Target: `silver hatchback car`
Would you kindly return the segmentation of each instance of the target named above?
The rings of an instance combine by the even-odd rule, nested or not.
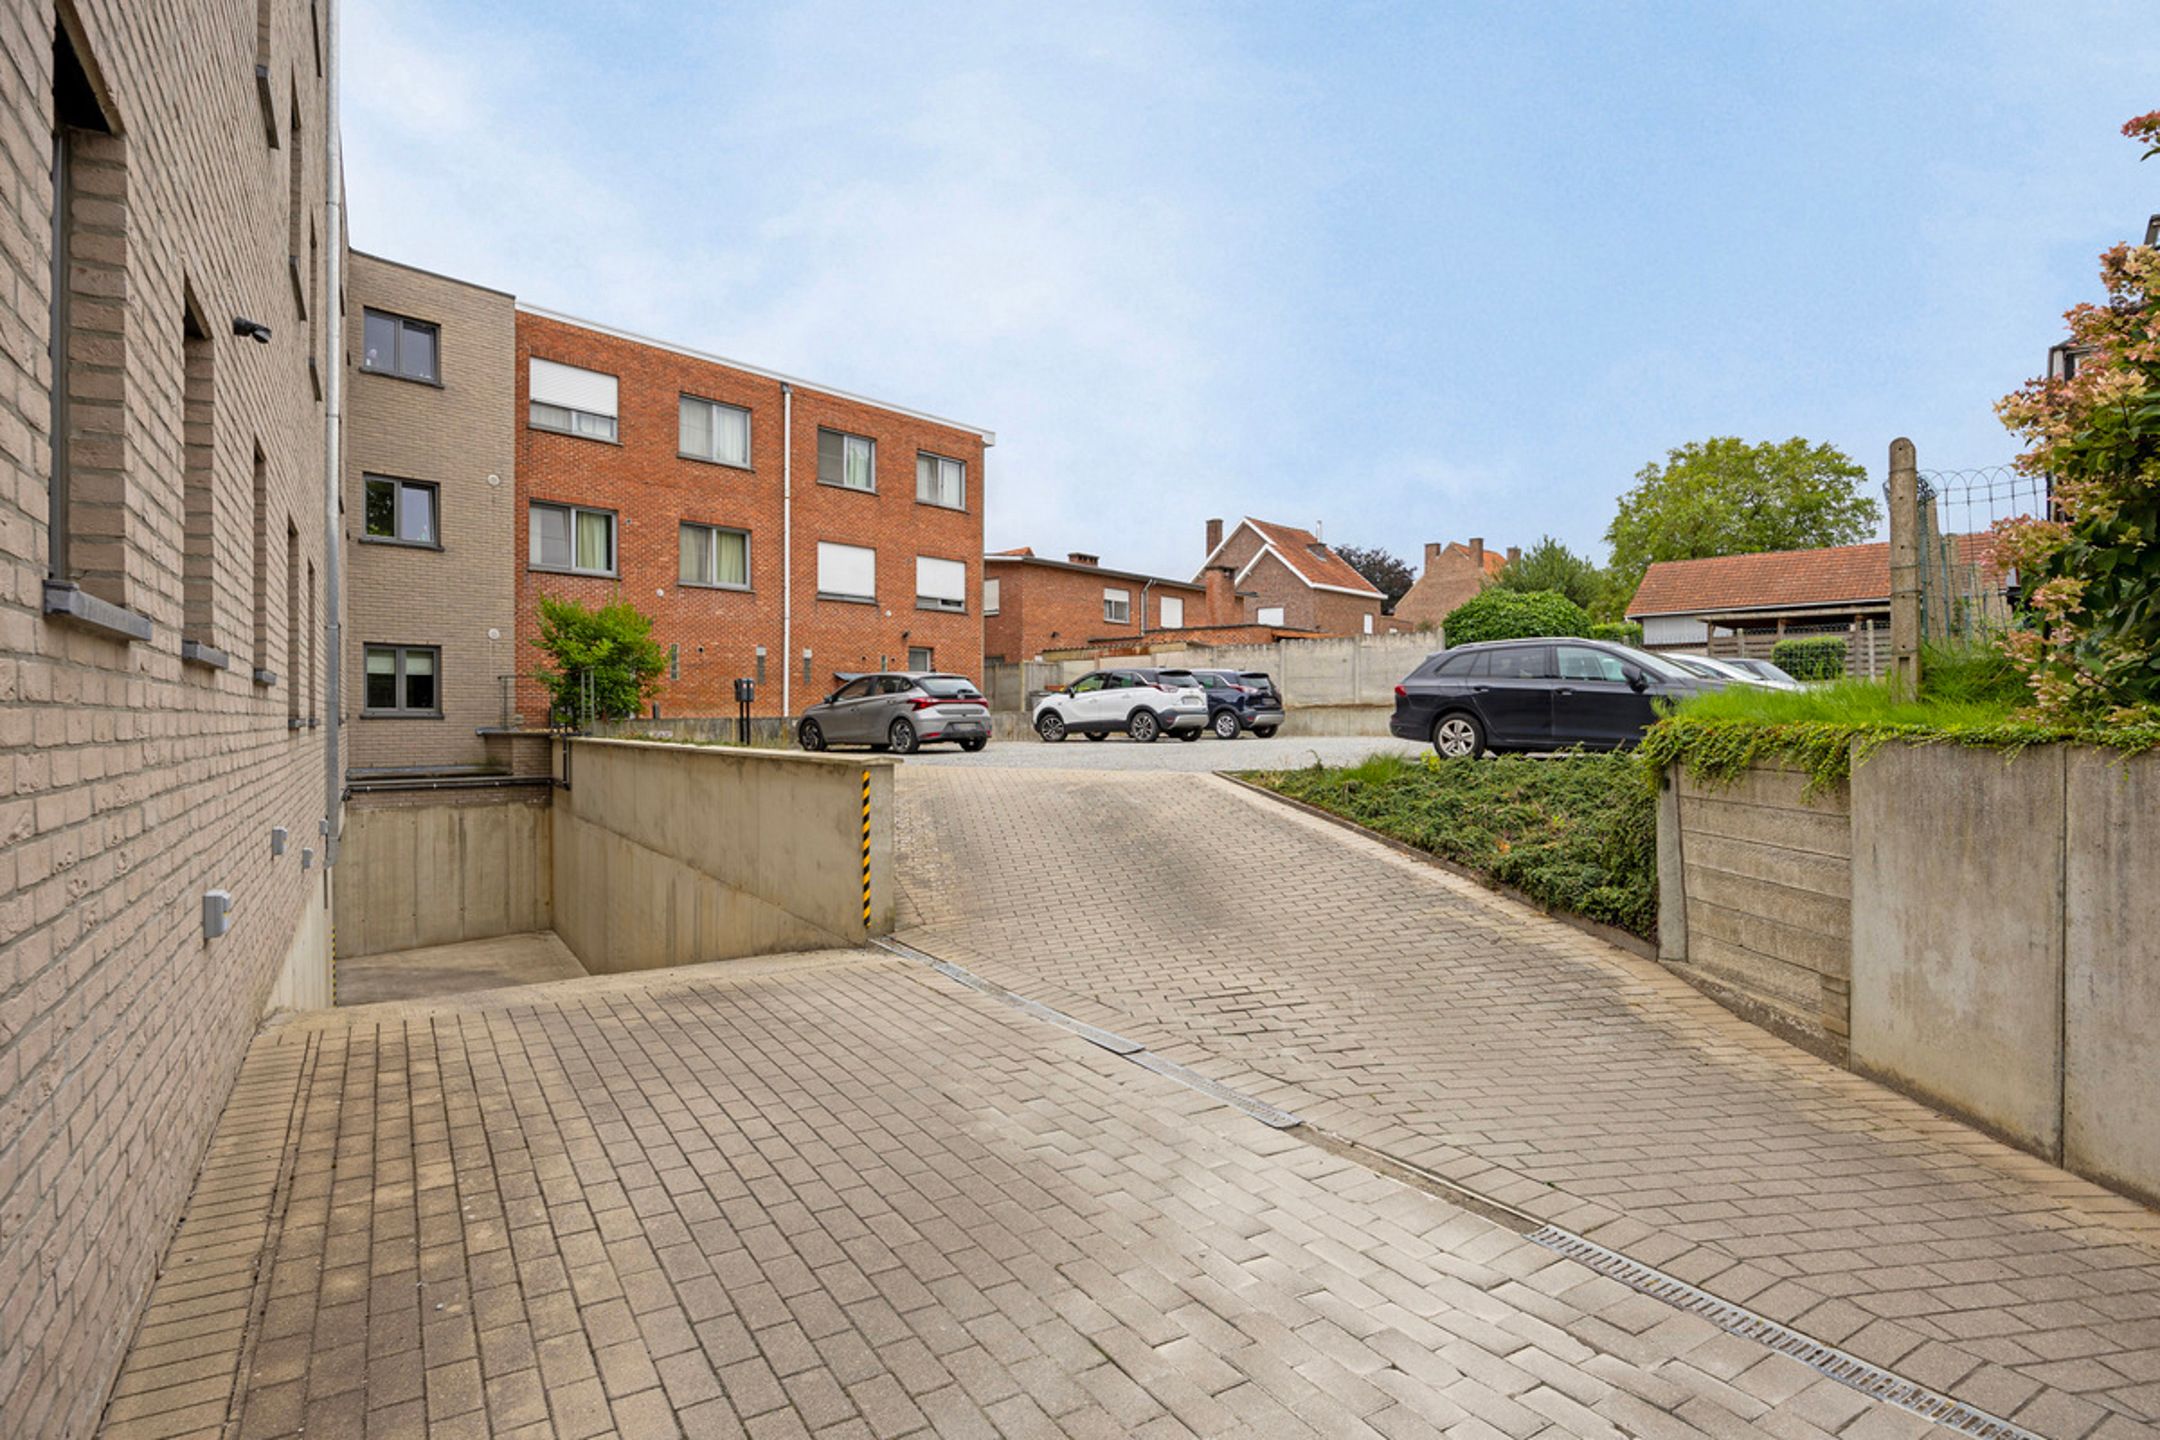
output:
[[[903,754],[911,753],[924,743],[954,742],[970,753],[984,749],[992,731],[989,707],[976,685],[963,676],[934,672],[885,672],[847,677],[840,689],[806,709],[797,726],[797,739],[803,750],[820,751],[833,744],[859,744]]]

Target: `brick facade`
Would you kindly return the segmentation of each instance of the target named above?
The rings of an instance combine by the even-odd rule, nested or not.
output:
[[[907,665],[911,648],[929,649],[933,666],[979,677],[984,648],[980,596],[986,435],[523,308],[516,327],[517,533],[509,563],[515,567],[520,710],[530,721],[545,717],[546,693],[534,678],[537,598],[544,592],[598,604],[620,595],[655,617],[654,638],[675,651],[677,668],[658,698],[663,715],[732,715],[734,679],[760,677],[759,646],[766,650],[754,714],[771,716],[798,711],[833,688],[834,673]],[[617,442],[555,433],[526,424],[533,356],[616,376],[619,411]],[[616,515],[617,573],[611,578],[557,573],[529,564],[527,520],[534,501],[592,506]],[[680,584],[679,527],[685,522],[738,529],[749,534],[749,588],[699,588]],[[750,466],[744,468],[680,455],[679,408],[685,394],[750,411]],[[870,548],[876,552],[875,603],[826,598],[818,594],[819,541]],[[870,438],[876,443],[874,494],[818,482],[819,428]],[[792,384],[793,636],[782,642],[784,384]],[[955,561],[966,568],[964,612],[918,608],[916,557]],[[918,502],[916,468],[919,451],[966,464],[965,509]]]
[[[1240,619],[1261,624],[1264,611],[1280,607],[1282,616],[1269,622],[1288,630],[1323,635],[1389,633],[1398,628],[1382,616],[1383,597],[1367,588],[1362,594],[1330,581],[1318,583],[1294,567],[1282,548],[1326,550],[1310,534],[1282,527],[1269,527],[1276,535],[1263,532],[1258,523],[1247,519],[1224,536],[1219,520],[1209,522],[1207,557],[1199,578],[1204,582],[1213,574],[1228,575],[1234,582]],[[1365,583],[1329,550],[1318,561],[1347,572],[1346,578],[1361,586]]]
[[[315,8],[304,0],[66,0],[61,25],[84,80],[58,68],[51,0],[0,0],[0,149],[9,157],[0,220],[9,284],[0,288],[0,1418],[8,1436],[83,1436],[91,1431],[252,1030],[280,987],[320,976],[328,878],[300,866],[324,813],[324,444],[323,263],[324,96]],[[49,341],[57,314],[68,345],[61,533],[48,526],[56,459]],[[65,208],[66,304],[54,306],[55,115],[65,122],[74,200]],[[231,932],[204,940],[201,897],[215,887],[235,897]],[[98,613],[133,636],[44,613],[47,604],[124,606]],[[239,317],[269,327],[267,344],[233,333]],[[272,857],[270,827],[288,827],[291,847]],[[64,550],[63,588],[48,588],[48,567]]]
[[[1164,621],[1163,600],[1169,596],[1183,607],[1177,632],[1210,623],[1208,591],[1202,585],[1101,568],[1093,563],[1058,562],[1030,555],[1005,554],[985,557],[984,578],[999,583],[999,608],[985,618],[985,655],[1006,661],[1033,659],[1048,651],[1135,643],[1145,636],[1158,639],[1175,638]],[[1106,618],[1106,589],[1126,593],[1128,619],[1120,624]]]
[[[489,759],[476,730],[501,723],[503,709],[502,678],[533,667],[516,640],[515,576],[524,541],[515,485],[515,308],[512,296],[364,254],[353,254],[348,275],[347,364],[343,528],[345,539],[347,762],[351,768],[477,765]],[[364,658],[369,646],[431,647],[438,652],[439,716],[387,715],[369,709]],[[364,368],[365,310],[417,319],[436,327],[438,379],[433,383]],[[435,542],[418,546],[368,535],[366,476],[435,486]]]
[[[1479,537],[1467,542],[1428,543],[1425,547],[1424,562],[1416,582],[1394,606],[1394,618],[1410,626],[1438,626],[1448,613],[1496,582],[1508,559],[1519,553],[1512,547],[1505,558],[1498,552],[1487,550]]]

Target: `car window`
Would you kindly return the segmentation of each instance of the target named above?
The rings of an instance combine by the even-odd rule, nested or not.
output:
[[[916,683],[926,694],[939,698],[979,698],[979,693],[973,682],[961,676],[937,675],[924,677]]]
[[[1540,644],[1506,649],[1490,652],[1490,673],[1494,678],[1517,679],[1550,679],[1549,648]]]
[[[905,676],[887,676],[882,680],[881,691],[885,694],[902,694],[914,688],[914,680]]]
[[[1072,684],[1069,688],[1072,693],[1088,693],[1104,688],[1106,677],[1099,673],[1095,673],[1083,677]]]
[[[863,677],[850,682],[835,693],[833,699],[837,701],[861,698],[869,694],[873,683],[873,677]]]
[[[1244,672],[1239,678],[1241,683],[1254,688],[1273,688],[1272,678],[1265,672]]]
[[[1184,671],[1167,670],[1156,672],[1158,683],[1171,688],[1189,688],[1200,684],[1197,678],[1192,672]]]
[[[1229,688],[1231,682],[1220,674],[1211,672],[1195,672],[1198,683],[1204,688],[1211,690]]]
[[[1448,673],[1450,678],[1476,678],[1490,675],[1491,651],[1479,651],[1464,656],[1457,663],[1450,666]]]
[[[1625,682],[1622,660],[1604,651],[1581,646],[1561,645],[1556,647],[1559,677],[1564,680]]]

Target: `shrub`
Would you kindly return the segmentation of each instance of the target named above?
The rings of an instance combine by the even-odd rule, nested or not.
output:
[[[635,718],[658,690],[667,666],[667,652],[651,638],[652,619],[626,601],[618,599],[594,609],[573,600],[542,596],[538,603],[540,634],[532,643],[552,662],[541,666],[535,674],[551,695],[551,716],[587,719]],[[585,715],[589,675],[591,715]]]
[[[1492,586],[1451,611],[1442,622],[1442,633],[1448,647],[1496,640],[1553,636],[1583,637],[1591,626],[1586,611],[1559,593],[1549,591],[1519,592]]]
[[[1594,623],[1589,627],[1586,638],[1605,641],[1639,647],[1643,640],[1643,628],[1639,623],[1630,621],[1608,621]]]
[[[1845,676],[1847,664],[1847,640],[1839,636],[1782,639],[1773,644],[1770,661],[1798,680],[1830,680]]]

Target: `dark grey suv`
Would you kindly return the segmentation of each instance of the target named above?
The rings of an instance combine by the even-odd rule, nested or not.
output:
[[[1724,688],[1721,681],[1698,677],[1651,653],[1607,642],[1562,638],[1470,644],[1434,654],[1396,688],[1390,731],[1398,737],[1429,742],[1443,758],[1473,757],[1488,751],[1530,751],[1566,748],[1612,749],[1635,743],[1656,718],[1655,704]]]

